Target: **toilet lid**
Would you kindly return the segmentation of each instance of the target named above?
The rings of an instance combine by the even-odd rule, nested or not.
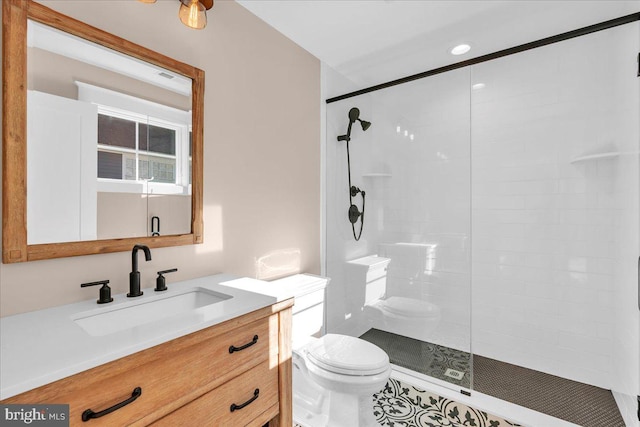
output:
[[[389,368],[389,359],[387,354],[381,349],[373,344],[361,339],[343,335],[331,334],[327,334],[315,342],[310,344],[308,348],[308,360],[321,368],[334,373],[349,375],[359,375],[359,376],[380,374]]]
[[[382,308],[390,313],[410,317],[433,317],[438,315],[439,309],[436,305],[421,300],[403,297],[392,296],[386,299],[381,304]]]

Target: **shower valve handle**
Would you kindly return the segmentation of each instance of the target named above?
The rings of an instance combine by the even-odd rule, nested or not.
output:
[[[351,224],[355,224],[358,220],[362,214],[356,205],[352,204],[349,209],[348,212],[349,222],[350,220]]]

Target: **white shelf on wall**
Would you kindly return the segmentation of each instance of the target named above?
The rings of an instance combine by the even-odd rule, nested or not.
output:
[[[382,173],[376,172],[372,172],[370,173],[363,173],[362,176],[363,177],[377,178],[380,177],[391,177],[393,176],[389,173]]]
[[[622,155],[638,155],[640,152],[636,151],[632,152],[626,152],[612,151],[610,152],[606,152],[576,157],[569,162],[572,163],[577,163],[581,162],[592,161],[617,158]]]

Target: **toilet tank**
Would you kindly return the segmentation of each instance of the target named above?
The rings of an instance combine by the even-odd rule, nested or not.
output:
[[[352,260],[347,262],[348,279],[350,287],[352,285],[351,293],[357,293],[361,290],[364,294],[364,305],[370,305],[385,297],[386,293],[386,282],[387,268],[391,260],[388,258],[373,255],[368,256]]]
[[[330,279],[328,278],[309,274],[297,274],[272,281],[267,284],[279,293],[291,295],[295,297],[295,303],[292,310],[293,315],[292,326],[292,330],[293,342],[303,340],[307,337],[312,336],[319,337],[325,334],[325,290]]]

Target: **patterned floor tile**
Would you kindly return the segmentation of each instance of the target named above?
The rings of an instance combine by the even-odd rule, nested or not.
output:
[[[439,396],[391,378],[381,392],[374,395],[374,414],[380,426],[391,427],[496,427],[517,426],[519,425],[452,400]]]
[[[383,390],[373,396],[374,414],[379,425],[385,427],[498,427],[519,426],[519,425],[460,403],[401,382],[391,377]],[[306,427],[296,423],[294,427]]]

